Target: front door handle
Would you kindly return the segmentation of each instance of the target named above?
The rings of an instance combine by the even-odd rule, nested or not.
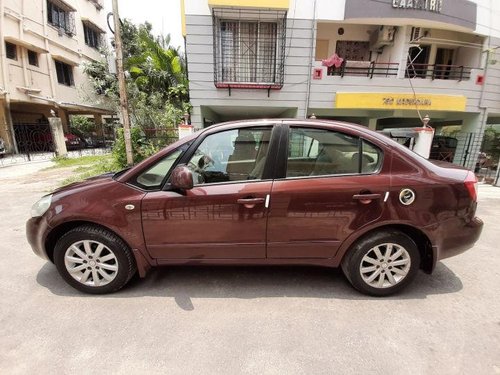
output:
[[[265,199],[263,198],[241,198],[237,200],[237,203],[240,204],[244,205],[247,208],[251,208],[255,207],[256,204],[261,204],[265,202]]]
[[[368,204],[372,202],[372,200],[379,199],[381,199],[381,194],[371,194],[367,193],[369,194],[356,194],[352,196],[353,200],[358,200],[363,204]]]

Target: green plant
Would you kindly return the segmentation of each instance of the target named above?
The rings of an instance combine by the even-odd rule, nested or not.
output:
[[[160,148],[148,140],[145,136],[141,128],[137,127],[132,127],[131,132],[131,140],[133,152],[133,164],[137,163],[159,151]],[[125,143],[124,133],[123,129],[117,129],[117,136],[112,153],[116,165],[122,168],[127,167],[127,161]]]

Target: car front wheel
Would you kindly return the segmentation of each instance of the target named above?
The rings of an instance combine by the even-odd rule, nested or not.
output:
[[[398,292],[409,284],[415,277],[420,265],[420,254],[414,241],[406,235],[398,231],[382,231],[368,236],[357,242],[346,255],[342,263],[342,268],[347,278],[354,287],[363,293],[374,296],[386,296]]]
[[[94,294],[101,294],[114,292],[122,288],[136,272],[136,266],[132,253],[126,244],[115,234],[97,226],[85,225],[71,230],[61,237],[56,244],[54,251],[54,262],[59,272],[68,284],[81,291]]]

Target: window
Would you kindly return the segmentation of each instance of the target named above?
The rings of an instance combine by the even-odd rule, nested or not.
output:
[[[85,44],[93,48],[99,49],[100,45],[100,39],[101,33],[87,23],[84,23],[83,26],[85,42]]]
[[[363,41],[347,41],[343,40],[341,41],[337,41],[336,46],[336,54],[345,60],[356,61],[369,61],[370,57],[370,43]]]
[[[170,171],[174,164],[188,147],[188,144],[180,147],[162,159],[144,172],[139,175],[136,179],[136,183],[141,187],[148,190],[155,189],[159,189],[164,179]]]
[[[55,60],[56,71],[58,83],[68,86],[74,86],[73,71],[72,66],[69,65],[65,63]]]
[[[377,147],[366,141],[353,136],[337,132],[320,129],[302,128],[291,128],[289,136],[289,145],[287,165],[287,177],[295,177],[352,174],[363,173],[374,173],[379,169],[382,159],[382,153]]]
[[[39,67],[38,59],[38,55],[35,51],[29,50],[28,51],[28,61],[30,65]]]
[[[14,44],[7,42],[5,42],[6,54],[6,56],[8,59],[17,60],[17,46]]]
[[[70,9],[61,2],[52,0],[47,0],[47,20],[49,24],[56,27],[64,32],[69,35],[75,35],[74,20],[72,10]]]
[[[214,9],[214,31],[215,83],[217,87],[246,86],[253,87],[258,86],[264,88],[278,88],[282,86],[283,80],[286,19],[283,13],[268,11],[262,11],[255,13],[249,13],[248,19],[243,18],[247,15],[239,13],[234,10],[226,10]]]
[[[193,172],[195,184],[200,184],[261,179],[263,175],[272,128],[244,128],[226,131],[210,135],[205,138],[189,161],[188,166]]]

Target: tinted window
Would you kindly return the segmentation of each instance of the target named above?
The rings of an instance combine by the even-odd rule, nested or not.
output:
[[[361,173],[372,173],[378,170],[382,159],[382,155],[381,151],[370,143],[362,141],[357,137],[338,132],[321,129],[299,128],[291,128],[289,135],[289,145],[287,165],[287,177],[295,177],[352,174]]]
[[[379,170],[382,162],[382,151],[377,147],[365,140],[362,140],[362,156],[363,154],[361,165],[361,173],[373,173]]]
[[[268,150],[272,128],[242,128],[221,132],[207,136],[200,145],[189,162],[188,165],[194,174],[194,180],[195,184],[207,184],[211,183],[261,179],[263,172]]]

